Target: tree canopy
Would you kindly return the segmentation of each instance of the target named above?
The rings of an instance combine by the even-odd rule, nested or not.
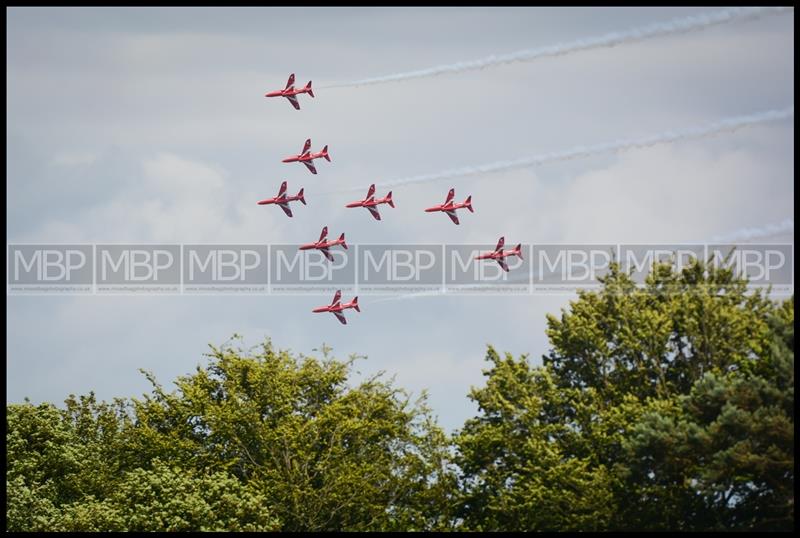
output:
[[[270,341],[246,350],[231,343],[211,348],[208,364],[175,381],[175,389],[167,392],[148,371],[152,389],[141,397],[99,402],[93,394],[69,397],[62,408],[51,404],[7,404],[7,527],[9,531],[212,530],[289,531],[368,530],[788,530],[794,527],[794,300],[774,301],[732,273],[697,262],[677,272],[669,265],[656,266],[641,287],[614,264],[598,291],[582,292],[557,316],[549,315],[547,334],[552,345],[540,364],[487,347],[484,385],[469,392],[479,411],[450,436],[438,426],[424,395],[415,399],[379,374],[356,382],[353,366],[358,357],[337,361],[324,346],[316,359],[276,349]]]
[[[446,437],[432,419],[424,397],[414,402],[401,390],[375,376],[351,387],[347,383],[354,359],[343,362],[328,358],[295,357],[285,351],[276,351],[268,340],[256,353],[230,347],[212,350],[211,364],[175,381],[178,389],[168,394],[149,373],[153,391],[140,399],[98,404],[93,395],[68,399],[64,410],[51,405],[8,404],[7,511],[9,530],[156,530],[356,530],[440,528],[449,522],[438,508],[448,502],[446,484],[455,482],[448,467]]]
[[[463,481],[461,511],[466,527],[487,530],[689,530],[742,529],[784,530],[793,528],[794,400],[793,298],[777,304],[763,292],[747,290],[747,282],[729,270],[697,262],[679,272],[666,263],[655,267],[641,288],[614,263],[599,292],[582,292],[559,317],[549,315],[547,333],[553,347],[537,368],[524,357],[500,356],[490,345],[487,355],[486,386],[472,390],[470,396],[481,409],[454,438]]]

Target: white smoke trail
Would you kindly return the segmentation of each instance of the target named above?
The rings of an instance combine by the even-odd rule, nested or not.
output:
[[[743,228],[725,235],[716,235],[711,240],[719,243],[747,241],[780,235],[793,231],[793,218],[788,218],[779,223],[773,223],[760,227]]]
[[[707,137],[763,123],[785,119],[793,116],[794,106],[778,110],[772,110],[741,116],[731,117],[706,125],[667,131],[634,139],[624,139],[601,144],[586,146],[579,146],[571,149],[548,153],[515,160],[501,161],[487,164],[463,167],[376,184],[377,188],[394,187],[461,177],[535,166],[556,162],[588,157],[600,154],[610,153],[691,139]],[[320,193],[320,195],[326,195],[361,191],[364,187],[358,187]]]
[[[471,289],[478,289],[485,288],[487,284],[473,284],[469,285],[460,285],[458,290],[453,289],[449,291],[445,288],[434,290],[388,296],[362,303],[369,305],[382,302],[404,300],[408,300],[426,297],[443,296],[458,296],[459,292]],[[516,284],[527,283],[529,280],[529,276],[510,278],[502,283],[504,284]]]
[[[481,69],[504,64],[533,61],[545,57],[554,57],[591,49],[612,47],[662,36],[700,30],[712,26],[731,22],[756,19],[766,15],[782,13],[792,9],[788,7],[745,8],[738,7],[705,14],[675,19],[666,22],[653,24],[620,32],[613,32],[595,37],[533,49],[524,50],[500,55],[493,55],[477,60],[465,61],[413,71],[354,81],[320,86],[320,88],[342,88],[385,83]]]

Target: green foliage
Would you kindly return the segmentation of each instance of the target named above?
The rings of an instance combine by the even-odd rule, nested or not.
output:
[[[502,359],[490,346],[486,358],[493,364],[491,369],[484,372],[488,379],[486,388],[471,390],[471,398],[479,404],[482,415],[468,421],[457,439],[460,456],[457,461],[465,476],[465,496],[461,514],[468,529],[489,531],[502,530],[592,530],[604,528],[613,510],[609,471],[602,465],[594,465],[590,457],[571,456],[557,440],[567,440],[575,435],[575,422],[553,420],[552,410],[571,403],[577,415],[591,413],[593,396],[574,389],[558,390],[550,370],[530,367],[524,356],[519,362],[509,355]]]
[[[723,529],[785,530],[793,527],[794,437],[794,363],[792,331],[793,316],[785,317],[786,309],[794,301],[788,301],[776,311],[771,323],[777,330],[770,352],[760,357],[751,368],[725,375],[711,372],[707,373],[693,385],[690,392],[672,400],[674,406],[666,412],[649,412],[633,429],[628,444],[634,463],[631,468],[640,483],[684,490],[684,497],[694,497],[697,502],[698,526]]]
[[[531,367],[526,358],[501,357],[489,346],[486,386],[470,393],[481,411],[454,437],[462,482],[461,517],[466,528],[480,530],[659,530],[750,529],[784,530],[793,528],[794,402],[793,299],[777,305],[762,293],[748,291],[744,280],[723,269],[697,262],[676,273],[669,264],[657,265],[640,288],[614,263],[599,292],[583,292],[560,317],[548,316],[548,335],[553,346],[541,367]]]
[[[449,439],[436,423],[423,395],[415,401],[380,375],[353,382],[353,361],[336,361],[325,347],[319,359],[274,349],[269,341],[248,351],[229,345],[211,349],[209,365],[179,379],[169,393],[147,372],[153,390],[139,398],[98,403],[93,395],[68,398],[62,410],[50,404],[7,404],[7,528],[12,531],[207,531],[578,530],[789,530],[794,524],[794,300],[776,303],[728,271],[696,263],[677,273],[665,265],[655,267],[641,288],[614,264],[599,291],[581,293],[559,317],[549,315],[547,333],[553,346],[540,365],[487,348],[486,384],[469,392],[480,411]]]
[[[72,531],[81,530],[96,531],[113,530],[136,531],[220,531],[266,531],[279,529],[278,520],[269,513],[264,496],[255,491],[252,484],[245,486],[238,480],[224,472],[205,475],[175,467],[157,459],[152,462],[152,470],[136,469],[127,473],[110,496],[100,502],[91,497],[64,507],[61,517],[54,522],[54,530]]]
[[[168,394],[149,373],[153,392],[131,402],[116,401],[114,406],[96,403],[93,396],[68,400],[66,411],[51,406],[7,405],[9,423],[7,483],[9,530],[375,530],[444,528],[452,521],[440,507],[450,502],[456,476],[448,467],[447,438],[432,418],[423,397],[412,403],[404,392],[375,376],[351,388],[347,383],[354,359],[342,363],[325,356],[320,360],[277,351],[267,341],[256,354],[230,347],[212,348],[210,365],[176,381],[177,390]]]

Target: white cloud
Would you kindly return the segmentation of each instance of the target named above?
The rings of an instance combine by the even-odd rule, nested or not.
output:
[[[551,212],[551,217],[559,220],[564,242],[640,242],[705,241],[726,228],[733,231],[743,222],[763,224],[774,220],[776,215],[783,217],[793,214],[793,202],[782,194],[790,185],[790,169],[744,149],[726,149],[716,154],[701,146],[687,144],[654,148],[624,153],[614,165],[584,173],[574,179],[564,191],[557,210]]]
[[[381,207],[383,221],[375,222],[364,209],[344,209],[343,204],[364,194],[321,197],[320,192],[375,183],[452,167],[514,158],[676,128],[793,103],[793,17],[730,25],[703,32],[488,71],[351,90],[320,91],[297,111],[282,100],[265,100],[263,92],[282,86],[290,72],[317,85],[551,44],[689,14],[693,10],[592,10],[588,9],[429,9],[423,17],[417,9],[177,10],[11,10],[8,21],[8,138],[26,141],[9,150],[10,240],[17,242],[305,242],[316,238],[322,225],[347,233],[348,242],[494,243],[501,234],[509,242],[688,241],[781,220],[793,212],[793,125],[773,125],[708,140],[453,181],[394,189],[395,209]],[[152,367],[163,382],[194,368],[207,342],[219,343],[239,331],[252,343],[269,334],[279,346],[306,353],[326,341],[338,355],[369,354],[364,370],[397,373],[399,385],[430,388],[434,407],[448,426],[457,426],[473,411],[465,396],[470,384],[481,383],[485,343],[537,360],[546,349],[544,313],[557,311],[569,297],[440,297],[369,304],[345,326],[310,312],[320,297],[181,297],[9,298],[9,399],[35,393],[45,400],[105,386],[103,397],[136,393],[141,387],[135,368]],[[316,147],[329,143],[333,159],[312,176],[301,166],[280,163],[310,136]],[[423,208],[441,201],[451,185],[460,199],[472,193],[476,212],[455,226],[443,215],[422,213]],[[273,195],[283,179],[293,192],[304,186],[309,206],[298,206],[291,220],[275,207],[256,206],[256,200]]]

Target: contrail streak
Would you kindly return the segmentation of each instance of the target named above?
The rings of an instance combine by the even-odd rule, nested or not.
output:
[[[768,15],[782,13],[793,8],[786,7],[743,8],[737,7],[695,16],[674,19],[666,22],[652,24],[623,31],[613,32],[598,36],[539,48],[518,51],[501,55],[493,55],[480,59],[437,66],[429,68],[348,82],[325,85],[319,88],[339,88],[378,84],[482,69],[499,65],[517,62],[530,62],[540,58],[561,56],[576,52],[600,48],[606,48],[645,40],[663,36],[701,30],[711,26],[737,21],[752,20]]]
[[[692,139],[707,137],[763,123],[785,119],[792,117],[795,107],[791,106],[783,109],[766,111],[748,115],[731,117],[705,125],[667,131],[638,138],[621,140],[589,146],[579,146],[570,149],[518,159],[458,168],[376,184],[377,188],[388,187],[395,187],[474,175],[487,174],[500,171],[537,166],[549,163],[584,158],[600,154],[611,153]],[[324,192],[319,195],[324,195],[362,191],[363,187]]]
[[[713,237],[711,241],[718,242],[736,242],[757,239],[779,235],[793,231],[793,219],[788,218],[779,223],[773,223],[760,227],[744,228],[725,235],[718,235]]]

